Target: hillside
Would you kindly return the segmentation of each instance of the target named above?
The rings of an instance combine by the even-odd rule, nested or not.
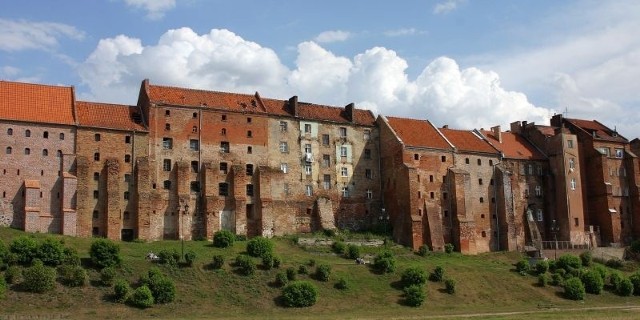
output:
[[[1,316],[17,315],[44,316],[48,318],[114,318],[118,319],[159,318],[248,318],[273,319],[424,318],[439,316],[452,319],[456,315],[484,314],[488,318],[523,318],[522,312],[532,312],[527,318],[573,319],[579,317],[587,319],[626,319],[632,317],[640,306],[640,296],[620,297],[607,291],[599,295],[588,294],[584,302],[567,300],[562,297],[562,289],[550,286],[539,287],[535,276],[522,276],[515,272],[513,265],[520,257],[517,253],[496,253],[473,256],[439,253],[421,257],[402,247],[388,247],[397,257],[397,268],[394,273],[380,275],[371,271],[369,267],[335,255],[326,247],[303,248],[295,245],[292,238],[274,238],[276,254],[283,259],[281,269],[265,270],[259,268],[253,276],[244,276],[236,273],[230,264],[237,255],[245,251],[246,241],[237,241],[232,248],[220,249],[205,241],[185,242],[185,250],[193,250],[198,257],[193,268],[160,266],[162,271],[174,279],[177,289],[177,301],[164,305],[157,305],[144,310],[113,302],[111,298],[112,288],[98,286],[99,273],[93,269],[89,271],[90,283],[80,288],[70,288],[57,284],[54,291],[43,294],[21,292],[18,287],[13,287],[0,302]],[[319,289],[318,301],[313,307],[299,309],[285,308],[278,305],[281,290],[273,284],[276,274],[288,267],[308,265],[310,259],[331,265],[332,271],[330,282],[319,282],[306,275],[298,275],[299,279],[309,280]],[[430,273],[436,266],[443,266],[447,276],[457,281],[456,294],[446,294],[442,283],[428,282],[426,286],[427,298],[422,306],[415,308],[402,305],[402,291],[397,288],[401,272],[411,266],[417,266]],[[118,272],[118,276],[134,282],[156,264],[145,259],[146,253],[169,249],[182,250],[180,241],[161,241],[150,243],[119,243],[124,263]],[[87,258],[92,239],[84,239],[37,234],[37,238],[52,237],[62,239],[65,246],[77,248],[82,258]],[[227,258],[223,270],[211,270],[208,266],[214,254],[222,254]],[[0,228],[0,238],[8,245],[12,239],[25,233],[11,229]],[[340,276],[348,280],[351,288],[343,292],[333,287]],[[362,248],[364,254],[375,254],[380,248]],[[611,309],[585,309],[602,307]],[[309,272],[316,268],[308,266]]]

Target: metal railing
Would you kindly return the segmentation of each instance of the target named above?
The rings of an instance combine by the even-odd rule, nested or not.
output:
[[[590,250],[590,243],[576,244],[570,242],[572,241],[540,241],[543,250],[555,250],[553,249],[560,250]]]

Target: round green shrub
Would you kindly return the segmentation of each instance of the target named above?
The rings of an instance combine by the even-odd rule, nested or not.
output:
[[[331,272],[331,268],[329,265],[325,264],[322,264],[318,265],[315,272],[315,276],[317,280],[325,282],[328,282],[330,278]]]
[[[292,267],[290,267],[286,269],[286,274],[289,281],[295,281],[296,279],[296,270]]]
[[[591,266],[593,259],[593,257],[591,251],[586,251],[582,253],[581,253],[579,257],[580,257],[582,265],[586,267],[587,267]]]
[[[216,270],[221,269],[224,265],[225,261],[225,257],[222,255],[214,255],[211,264],[211,268]]]
[[[420,246],[418,250],[418,254],[423,257],[427,256],[429,252],[429,246],[425,244],[425,245]]]
[[[64,247],[62,243],[58,240],[47,238],[43,242],[39,244],[37,251],[37,258],[43,261],[44,264],[50,266],[56,266],[60,265],[63,261],[64,257]]]
[[[538,285],[541,287],[545,287],[547,284],[549,280],[548,281],[548,277],[546,273],[543,273],[538,275]]]
[[[413,285],[423,285],[427,281],[427,276],[425,271],[418,267],[411,267],[405,270],[404,270],[401,276],[402,287],[407,287]]]
[[[616,293],[621,296],[631,296],[634,292],[634,285],[629,278],[622,278],[618,283],[616,287]]]
[[[252,238],[247,244],[247,253],[252,256],[257,257],[261,257],[266,254],[273,254],[274,245],[272,241],[266,238],[258,236],[259,237]]]
[[[273,267],[277,269],[278,268],[281,266],[282,260],[279,256],[273,256]]]
[[[455,248],[453,244],[449,243],[448,243],[446,244],[445,244],[444,248],[446,253],[450,254],[453,253]]]
[[[15,254],[18,263],[25,265],[31,264],[32,260],[37,256],[38,246],[38,242],[33,237],[25,236],[20,236],[12,241],[10,248],[10,252]]]
[[[554,272],[557,268],[556,264],[556,260],[548,260],[549,271]]]
[[[90,256],[92,264],[96,267],[101,269],[105,267],[116,266],[120,265],[122,260],[120,254],[120,249],[118,245],[109,240],[105,239],[96,239],[92,244],[90,250]]]
[[[443,267],[441,266],[437,266],[433,269],[435,270],[430,274],[430,280],[436,282],[442,282],[445,278],[445,272]]]
[[[153,274],[149,273],[149,283],[148,287],[152,293],[155,303],[162,304],[172,302],[175,298],[176,294],[176,290],[175,286],[173,282],[170,278],[165,276],[161,274]]]
[[[396,260],[393,254],[389,251],[383,251],[377,255],[374,259],[373,268],[381,273],[391,273],[395,271],[396,267]]]
[[[576,256],[569,254],[564,254],[559,257],[556,263],[556,267],[564,269],[568,272],[569,272],[570,268],[577,269],[581,268],[582,264],[582,262],[580,258]]]
[[[416,307],[420,306],[424,301],[426,297],[425,293],[422,286],[418,285],[412,285],[405,288],[404,289],[405,300],[405,304],[409,306]]]
[[[515,266],[517,272],[522,274],[524,273],[526,274],[529,270],[530,267],[529,262],[525,257],[517,262]]]
[[[46,266],[39,260],[34,260],[34,265],[28,268],[23,271],[23,280],[22,285],[25,290],[32,292],[41,293],[52,290],[55,286],[56,273],[55,269]]]
[[[103,268],[100,272],[100,280],[103,286],[109,286],[109,287],[113,285],[116,277],[116,271],[114,267],[105,267],[107,268]]]
[[[81,261],[78,253],[76,249],[74,248],[65,248],[64,247],[62,264],[69,265],[73,265],[77,266],[81,264]]]
[[[286,273],[284,272],[279,272],[276,274],[275,283],[278,287],[282,287],[286,285],[289,281],[289,280]]]
[[[115,282],[114,287],[114,299],[116,302],[123,303],[128,299],[131,289],[129,284],[126,280],[122,279],[120,279]]]
[[[307,307],[311,306],[315,304],[317,300],[317,290],[314,285],[308,282],[304,281],[298,281],[290,284],[285,287],[282,292],[282,300],[284,305],[288,307]]]
[[[549,269],[549,265],[548,261],[545,260],[541,260],[536,263],[535,268],[536,274],[538,274],[538,275],[546,273]]]
[[[336,289],[343,290],[348,290],[349,288],[349,283],[345,278],[341,278],[336,282],[335,287]]]
[[[298,274],[309,274],[308,269],[306,265],[300,265],[298,268]]]
[[[236,258],[236,265],[239,269],[240,273],[244,275],[249,276],[254,274],[256,269],[257,269],[256,264],[251,258],[251,257],[244,255],[238,255]]]
[[[185,261],[187,266],[192,267],[197,257],[197,255],[194,251],[190,250],[188,250],[185,254]]]
[[[629,279],[632,283],[634,288],[633,291],[635,295],[640,295],[640,271],[636,271],[635,273],[630,276],[629,275]]]
[[[608,278],[609,272],[606,268],[600,265],[595,265],[597,266],[592,267],[592,270],[596,271],[604,281]]]
[[[65,285],[71,287],[77,287],[86,285],[87,275],[85,269],[80,266],[62,265],[57,268],[58,274],[60,278],[60,282]]]
[[[445,289],[448,294],[454,294],[456,290],[456,281],[453,279],[450,278],[445,280]]]
[[[346,249],[346,257],[349,259],[356,259],[360,257],[360,247],[356,245],[352,244],[349,244]]]
[[[180,255],[175,248],[174,250],[163,249],[158,253],[158,258],[159,258],[158,262],[161,264],[166,264],[170,266],[177,266],[177,265],[180,260]]]
[[[347,247],[345,243],[341,241],[335,241],[332,245],[332,249],[334,253],[341,255],[345,253]]]
[[[562,274],[558,273],[553,273],[552,276],[551,284],[555,286],[560,286],[564,285],[564,278]]]
[[[602,291],[604,286],[604,282],[600,274],[596,271],[592,270],[589,270],[581,274],[581,281],[583,282],[585,289],[586,293],[596,294],[600,294]]]
[[[581,280],[577,278],[573,277],[566,280],[564,284],[564,294],[566,298],[573,300],[584,300],[585,294],[585,288]]]
[[[151,307],[154,303],[154,298],[151,291],[148,287],[143,285],[144,286],[139,287],[135,290],[133,292],[130,296],[128,301],[132,305],[141,308],[146,308]]]
[[[9,266],[5,272],[4,277],[4,278],[8,284],[15,284],[19,282],[21,280],[22,276],[22,272],[20,267],[13,265],[14,266]]]
[[[617,258],[613,258],[606,261],[606,266],[615,269],[620,269],[624,266],[623,261]]]
[[[615,271],[613,272],[611,272],[609,278],[609,283],[612,288],[617,288],[620,282],[623,278],[623,277],[619,272]]]
[[[227,230],[221,230],[214,233],[213,240],[213,245],[216,247],[220,248],[224,248],[231,247],[235,241],[236,237],[233,233]]]
[[[265,253],[262,257],[262,265],[265,269],[269,270],[273,268],[274,266],[274,258],[272,254],[270,253],[266,254]]]

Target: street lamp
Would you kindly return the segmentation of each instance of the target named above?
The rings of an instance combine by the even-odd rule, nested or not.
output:
[[[557,234],[559,231],[559,227],[557,224],[555,218],[553,221],[552,219],[551,230],[551,231],[554,236],[554,243],[555,241],[554,250],[554,260],[558,259],[557,258],[557,249],[558,247]]]
[[[386,214],[386,210],[385,208],[381,208],[381,214],[379,217],[380,223],[383,224],[384,224],[384,234],[386,237],[387,233],[387,225],[389,222],[389,215]],[[385,220],[386,218],[386,222]]]
[[[181,256],[183,260],[185,258],[184,253],[184,227],[183,216],[189,213],[189,207],[188,203],[185,203],[184,208],[183,214],[181,215],[180,216],[181,221],[180,226],[180,232],[181,246],[182,252]]]

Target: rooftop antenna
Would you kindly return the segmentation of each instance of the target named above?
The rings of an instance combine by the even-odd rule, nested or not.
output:
[[[568,114],[569,114],[568,109],[569,108],[565,107],[565,111],[563,113],[563,118],[567,118]]]

